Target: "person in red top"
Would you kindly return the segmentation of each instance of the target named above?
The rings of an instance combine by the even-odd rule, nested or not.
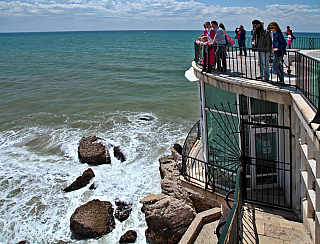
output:
[[[211,42],[212,42],[214,38],[216,30],[211,27],[210,22],[206,22],[204,25],[205,29],[206,28],[203,33],[202,36],[204,36],[208,37],[210,43]]]

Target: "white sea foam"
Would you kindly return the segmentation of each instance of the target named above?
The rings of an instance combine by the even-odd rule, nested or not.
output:
[[[117,243],[121,235],[130,228],[138,231],[138,238],[137,243],[146,243],[144,235],[146,225],[139,200],[148,194],[160,192],[160,178],[158,168],[158,157],[168,153],[171,145],[185,136],[184,132],[177,130],[168,119],[164,122],[152,113],[124,112],[117,112],[84,118],[80,116],[66,116],[63,123],[57,124],[51,123],[45,124],[35,123],[31,120],[21,121],[21,123],[7,131],[0,132],[0,189],[1,193],[0,202],[0,243],[16,243],[22,240],[28,240],[32,243],[56,243],[61,242],[98,243]],[[116,228],[112,232],[97,240],[80,241],[72,239],[69,224],[69,219],[76,208],[93,199],[110,201],[115,208],[115,200],[122,200],[133,203],[133,210],[129,218],[122,223],[116,220]],[[76,191],[66,193],[61,190],[69,185],[90,166],[79,162],[77,152],[78,144],[82,136],[96,135],[104,139],[105,145],[110,145],[120,146],[128,160],[122,163],[113,157],[112,146],[110,150],[112,165],[91,166],[96,176],[91,180],[99,186],[94,190],[89,190],[89,185]],[[143,120],[142,116],[151,120]],[[47,113],[48,117],[53,116]]]

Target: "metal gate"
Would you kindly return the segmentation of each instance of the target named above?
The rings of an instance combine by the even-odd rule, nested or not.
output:
[[[206,172],[208,179],[208,183],[213,191],[224,195],[235,187],[236,175],[237,170],[241,165],[245,169],[246,175],[242,182],[244,191],[244,201],[252,203],[288,209],[292,209],[292,154],[290,117],[290,107],[286,108],[282,105],[250,98],[242,96],[239,104],[215,106],[213,109],[208,109],[211,122],[208,134],[209,162],[207,166]]]

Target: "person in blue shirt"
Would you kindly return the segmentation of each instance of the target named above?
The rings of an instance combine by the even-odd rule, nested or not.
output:
[[[280,83],[284,83],[284,74],[282,64],[283,57],[286,52],[286,49],[287,43],[278,24],[276,22],[272,22],[268,25],[270,25],[270,30],[274,33],[273,38],[273,50],[274,54],[273,67],[274,72],[276,73],[279,79]]]

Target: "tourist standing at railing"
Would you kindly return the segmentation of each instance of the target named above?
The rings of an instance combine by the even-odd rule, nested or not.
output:
[[[287,42],[289,49],[292,49],[292,37],[290,33],[288,32],[285,33],[287,38]]]
[[[270,24],[270,28],[273,33],[274,33],[273,38],[273,47],[272,47],[274,52],[273,69],[279,79],[281,83],[284,83],[284,74],[282,65],[283,57],[286,51],[287,42],[286,41],[282,33],[280,28],[276,22],[271,22]]]
[[[293,34],[292,29],[291,31],[290,26],[287,26],[287,28],[286,32],[288,32],[291,36],[293,41],[293,39],[297,39],[296,38]]]
[[[259,20],[253,20],[252,23],[253,27],[255,30],[255,39],[254,41],[256,50],[258,51],[258,58],[261,76],[256,79],[261,79],[265,81],[269,81],[270,74],[269,63],[269,56],[272,50],[272,41],[271,36],[268,31],[268,30],[264,29],[263,25],[262,24]]]
[[[231,38],[227,32],[223,23],[219,23],[219,28],[220,26],[221,30],[222,28],[225,34],[226,42],[227,46],[226,50],[228,51],[229,50],[228,48],[229,46],[233,46],[235,43],[235,41]]]
[[[216,33],[215,29],[212,28],[210,24],[210,22],[205,22],[207,23],[204,23],[205,30],[204,31],[202,35],[202,36],[206,36],[209,40],[211,42],[213,42],[213,40],[215,36],[215,31]]]
[[[246,45],[245,41],[246,39],[245,34],[246,36],[246,31],[245,31],[243,26],[241,24],[240,27],[235,29],[236,37],[237,40],[238,38],[238,44],[240,49],[240,53],[237,55],[241,56],[244,51],[244,56],[248,55],[247,54],[246,49]]]
[[[213,28],[216,30],[215,36],[213,42],[213,44],[217,44],[216,55],[216,62],[218,71],[225,72],[227,71],[226,60],[226,40],[224,32],[218,25],[217,21],[212,21],[211,23]],[[222,66],[221,64],[222,61]]]

